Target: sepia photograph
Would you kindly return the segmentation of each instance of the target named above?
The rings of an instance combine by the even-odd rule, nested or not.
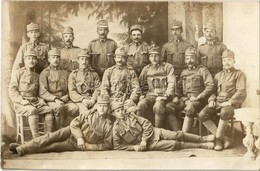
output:
[[[7,170],[219,170],[260,170],[260,133],[259,36],[259,21],[260,13],[259,2],[191,1],[139,0],[121,1],[111,0],[82,1],[2,0],[1,5],[1,127],[1,168]]]

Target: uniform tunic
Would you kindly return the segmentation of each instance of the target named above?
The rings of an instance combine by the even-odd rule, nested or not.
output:
[[[62,70],[65,70],[70,73],[72,71],[76,69],[78,69],[79,66],[77,61],[78,57],[78,54],[80,50],[80,48],[76,46],[63,46],[61,49],[60,54],[61,52],[61,62],[60,66]]]
[[[36,54],[37,56],[38,62],[35,67],[35,71],[40,74],[40,72],[44,69],[48,67],[48,50],[49,50],[48,46],[44,43],[37,42],[35,43],[28,42],[20,46],[20,47],[16,56],[16,58],[13,65],[13,70],[23,67],[24,67],[24,63],[23,56],[24,58],[24,53],[29,50],[33,50]]]
[[[133,68],[137,74],[139,76],[143,68],[150,63],[149,60],[148,50],[149,48],[148,44],[144,42],[138,44],[134,43],[130,43],[127,47],[127,56],[128,54],[127,64],[133,67]]]
[[[116,48],[117,50],[117,45],[115,41],[111,39],[107,38],[105,41],[98,39],[92,40],[89,44],[88,49],[91,55],[92,59],[92,65],[94,69],[98,74],[100,77],[101,79],[105,70],[115,64],[114,59],[114,55]]]
[[[18,147],[17,146],[18,150],[22,151],[22,154],[32,153],[51,152],[75,151],[81,150],[77,147],[77,138],[83,138],[88,145],[85,145],[85,150],[90,150],[97,151],[108,150],[113,149],[112,140],[112,123],[110,119],[106,116],[99,116],[96,110],[93,111],[87,111],[90,112],[85,114],[77,117],[71,122],[70,126],[63,128],[59,130],[34,139]]]
[[[126,99],[130,99],[136,102],[138,101],[141,92],[137,76],[135,72],[131,66],[120,66],[114,65],[106,70],[104,73],[101,88],[101,95],[108,95],[112,98],[123,98],[125,94],[126,95]]]

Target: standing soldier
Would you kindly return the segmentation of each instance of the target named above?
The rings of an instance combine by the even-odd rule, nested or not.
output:
[[[216,92],[209,98],[209,102],[207,106],[200,112],[199,116],[204,125],[212,134],[216,135],[216,145],[215,150],[219,151],[223,149],[223,148],[227,148],[230,144],[229,139],[225,135],[228,126],[229,120],[233,117],[234,113],[234,109],[241,107],[241,106],[247,95],[246,90],[246,78],[245,74],[241,71],[234,68],[235,58],[234,60],[235,55],[231,50],[227,50],[223,52],[222,58],[223,70],[215,75],[214,79],[216,88]],[[216,114],[217,112],[220,117],[220,121],[219,119],[218,127],[216,127],[215,123],[211,120],[211,116]]]
[[[114,59],[116,63],[115,65],[105,70],[102,82],[101,89],[101,95],[109,95],[112,101],[114,100],[121,101],[125,101],[125,103],[129,104],[129,105],[137,103],[141,93],[137,75],[131,66],[127,65],[127,55],[126,48],[124,47],[120,47],[115,51],[115,55]]]
[[[191,134],[180,131],[171,131],[160,128],[154,128],[151,123],[151,122],[144,118],[137,116],[134,112],[129,113],[125,113],[123,106],[123,104],[119,102],[120,103],[112,103],[111,106],[113,115],[116,117],[116,120],[113,127],[113,141],[114,149],[118,150],[137,151],[173,151],[183,149],[192,148],[196,148],[213,149],[214,145],[215,135],[210,135],[201,137],[201,136]]]
[[[202,44],[198,47],[198,51],[199,59],[202,65],[204,65],[209,70],[213,77],[219,72],[223,69],[223,67],[221,57],[223,52],[227,49],[225,45],[219,42],[217,36],[215,25],[212,23],[207,23],[204,27],[204,29],[203,29],[206,40],[206,42]]]
[[[65,27],[62,33],[62,39],[64,44],[62,48],[61,49],[61,61],[60,66],[62,70],[65,70],[70,73],[73,70],[78,69],[77,56],[80,50],[80,48],[76,46],[73,45],[74,37],[74,35],[73,28],[72,28],[68,26],[66,27]]]
[[[13,70],[10,84],[9,89],[9,93],[14,105],[14,109],[17,115],[25,116],[28,117],[29,125],[33,139],[39,136],[38,124],[39,120],[39,115],[45,115],[44,130],[46,133],[52,131],[53,121],[53,114],[51,109],[44,101],[44,100],[38,97],[39,83],[39,74],[34,71],[34,67],[36,66],[37,62],[37,57],[34,51],[25,51],[24,54],[23,59],[25,67],[15,70]]]
[[[23,67],[24,67],[24,55],[25,51],[32,50],[36,53],[38,61],[35,67],[35,71],[38,73],[39,73],[48,66],[47,56],[48,52],[48,46],[45,44],[40,42],[39,39],[40,36],[39,27],[38,25],[32,22],[31,23],[27,25],[27,35],[29,39],[29,42],[26,43],[21,46],[16,56],[16,58],[13,65],[13,70]]]
[[[63,70],[61,70],[59,66],[60,58],[60,53],[57,49],[53,49],[48,52],[48,60],[50,63],[49,67],[43,70],[40,75],[40,82],[39,80],[40,86],[39,94],[45,101],[46,99],[48,106],[52,107],[55,118],[55,126],[56,130],[69,124],[71,120],[77,116],[78,114],[78,109],[77,105],[71,102],[69,98],[68,91],[68,75],[67,71]]]
[[[214,82],[212,77],[208,70],[204,66],[200,65],[198,65],[197,53],[195,49],[191,47],[189,47],[185,52],[185,62],[187,66],[187,69],[183,70],[180,76],[180,80],[182,81],[183,89],[183,96],[180,101],[184,101],[185,105],[186,105],[184,109],[185,116],[182,129],[183,132],[189,132],[192,126],[194,117],[206,104],[208,99],[212,92],[214,87]],[[167,107],[173,107],[172,101],[170,104],[167,104]]]
[[[78,55],[78,59],[79,69],[72,71],[72,72],[69,76],[68,86],[70,98],[72,101],[78,105],[80,114],[86,113],[89,109],[93,107],[96,101],[99,94],[99,88],[101,83],[99,78],[96,72],[92,69],[91,65],[91,61],[89,53],[86,49],[82,49],[79,53]]]
[[[127,50],[128,57],[127,64],[133,67],[133,68],[137,74],[138,77],[145,66],[149,64],[148,53],[149,46],[148,45],[146,42],[142,42],[142,37],[143,31],[142,26],[138,25],[133,25],[130,29],[130,34],[132,41],[133,42],[129,44]]]
[[[11,143],[8,149],[14,153],[18,153],[19,157],[25,154],[37,153],[52,152],[77,151],[98,151],[109,150],[113,149],[112,140],[112,128],[113,124],[108,113],[109,109],[109,97],[99,97],[97,103],[97,110],[90,110],[85,114],[79,116],[72,120],[70,126],[34,139],[21,145],[16,143]]]
[[[113,59],[115,50],[116,50],[117,46],[116,42],[114,40],[107,38],[107,36],[109,32],[108,21],[106,20],[101,20],[97,22],[97,33],[99,34],[99,38],[91,41],[89,44],[88,49],[92,57],[92,65],[94,69],[98,74],[100,78],[102,78],[104,71],[115,64]]]
[[[155,121],[154,126],[161,128],[164,126],[165,114],[166,116],[165,107],[166,103],[170,101],[174,94],[175,79],[174,70],[173,66],[171,64],[160,61],[160,56],[159,47],[153,45],[149,50],[149,59],[151,63],[144,68],[140,74],[139,79],[140,85],[144,86],[148,86],[148,92],[142,91],[145,89],[141,89],[143,94],[140,99],[141,99],[138,104],[138,108],[137,115],[146,118],[152,122]],[[168,115],[167,119],[170,123],[174,115]],[[152,111],[149,109],[153,109]]]

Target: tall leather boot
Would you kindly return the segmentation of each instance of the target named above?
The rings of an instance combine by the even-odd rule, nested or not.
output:
[[[167,121],[170,128],[170,130],[175,131],[181,130],[180,129],[179,124],[177,119],[175,115],[171,114],[170,113],[167,117]]]
[[[55,130],[59,130],[61,127],[61,117],[56,115],[55,116],[54,118]]]
[[[199,143],[208,142],[214,142],[215,140],[215,135],[201,136],[200,136],[193,134],[187,133],[183,133],[183,141],[188,142],[201,142]]]
[[[38,124],[39,120],[39,116],[37,115],[30,115],[29,117],[28,115],[28,120],[30,129],[32,134],[32,137],[35,138],[40,136],[39,131]]]
[[[176,146],[180,149],[196,148],[210,149],[214,149],[214,145],[215,146],[213,142],[201,143],[184,142],[180,142],[180,144],[177,143],[178,146]]]
[[[161,115],[155,114],[155,127],[159,128],[163,128],[164,126],[164,117]]]
[[[216,135],[217,130],[217,126],[215,124],[212,120],[206,120],[208,121],[204,121],[203,124],[207,129],[208,130],[213,134]]]
[[[182,131],[186,133],[189,132],[190,132],[192,126],[194,121],[194,118],[188,117],[189,116],[185,116],[183,123]]]
[[[216,134],[216,145],[214,149],[217,151],[219,151],[223,150],[224,144],[223,139],[225,135],[228,125],[228,120],[224,120],[220,119],[219,122]]]
[[[45,134],[49,132],[52,132],[53,130],[53,115],[51,112],[50,114],[46,114],[45,117],[44,126],[44,130]]]

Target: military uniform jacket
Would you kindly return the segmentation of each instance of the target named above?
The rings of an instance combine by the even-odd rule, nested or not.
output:
[[[209,101],[213,100],[218,102],[220,103],[228,101],[229,102],[235,107],[240,107],[247,95],[246,90],[246,78],[245,74],[241,71],[234,68],[232,68],[228,70],[224,70],[216,74],[214,78],[216,89],[217,92],[210,97]]]
[[[37,98],[39,87],[39,74],[38,74],[30,69],[24,67],[13,71],[9,87],[9,93],[10,97],[14,103],[16,103],[20,104],[22,100],[26,99],[30,102],[32,103],[34,102],[38,102],[38,98]]]
[[[181,39],[177,41],[172,40],[169,42],[163,45],[161,54],[162,56],[163,61],[164,61],[173,65],[175,69],[179,70],[178,71],[177,75],[178,77],[182,69],[183,69],[186,67],[185,62],[185,52],[188,47],[192,46],[190,43],[185,41],[186,40]]]
[[[55,70],[50,66],[49,67],[43,70],[40,75],[39,82],[40,85],[39,96],[45,100],[49,102],[52,102],[56,99],[54,98],[59,98],[63,96],[68,95],[68,75],[67,71],[59,69]]]
[[[96,72],[91,68],[87,68],[85,69],[78,69],[71,72],[69,76],[68,86],[70,98],[73,102],[77,103],[78,102],[82,102],[83,99],[91,99],[91,98],[96,101],[98,96],[100,92],[100,85],[101,83],[99,78]]]
[[[24,63],[23,59],[25,51],[31,50],[32,49],[36,53],[38,60],[38,62],[35,67],[35,71],[40,74],[40,72],[44,69],[48,67],[48,51],[49,49],[47,45],[43,43],[38,42],[36,43],[26,42],[28,43],[23,44],[18,51],[16,58],[13,65],[13,70],[23,67],[24,67]]]
[[[138,116],[132,113],[128,113],[124,120],[116,120],[113,127],[113,141],[114,149],[120,150],[124,150],[133,151],[133,146],[135,145],[139,145],[141,141],[146,141],[146,142],[153,138],[154,134],[154,130],[152,124],[146,119]]]
[[[140,86],[142,87],[142,92],[143,94],[160,95],[174,95],[175,83],[175,78],[174,69],[172,65],[168,63],[163,62],[156,65],[158,66],[154,66],[151,64],[147,65],[142,71],[139,77]]]
[[[88,48],[89,52],[91,53],[92,61],[92,65],[95,71],[100,75],[102,75],[105,70],[106,69],[114,65],[115,64],[114,59],[114,55],[116,48],[117,50],[117,45],[115,41],[111,39],[107,38],[105,41],[99,40],[101,39],[96,39],[90,42]]]
[[[189,97],[193,96],[195,97],[199,96],[202,99],[207,98],[213,93],[214,83],[213,79],[208,69],[201,65],[198,66],[191,70],[187,69],[183,70],[180,76],[181,82],[182,80],[183,92],[184,96]]]
[[[210,70],[212,69],[216,69],[217,70],[212,73],[214,76],[215,74],[223,69],[222,60],[221,55],[222,57],[222,53],[228,48],[225,45],[219,42],[216,41],[212,44],[208,43],[208,42],[201,44],[198,48],[198,53],[199,59],[202,65],[203,65]]]
[[[62,70],[66,70],[67,72],[71,72],[73,70],[78,69],[79,66],[77,61],[78,57],[78,54],[80,50],[80,48],[76,46],[63,46],[60,51],[61,55],[61,61],[60,66]]]
[[[136,73],[140,74],[143,68],[148,64],[149,64],[149,60],[148,51],[149,47],[147,43],[143,42],[137,45],[134,43],[130,43],[127,47],[127,53],[128,55],[127,64],[133,67],[133,68],[136,72]]]
[[[112,130],[113,124],[109,118],[108,119],[108,115],[103,116],[99,116],[97,110],[90,110],[85,114],[83,114],[78,116],[71,121],[70,126],[71,132],[73,136],[75,139],[79,138],[83,138],[85,142],[86,142],[92,145],[91,146],[89,150],[100,150],[98,151],[113,149],[112,140]]]
[[[132,67],[127,65],[125,66],[119,66],[115,65],[105,70],[102,81],[101,88],[101,95],[109,95],[110,97],[117,98],[121,98],[125,95],[134,101],[138,101],[141,92],[137,76],[135,72]]]

